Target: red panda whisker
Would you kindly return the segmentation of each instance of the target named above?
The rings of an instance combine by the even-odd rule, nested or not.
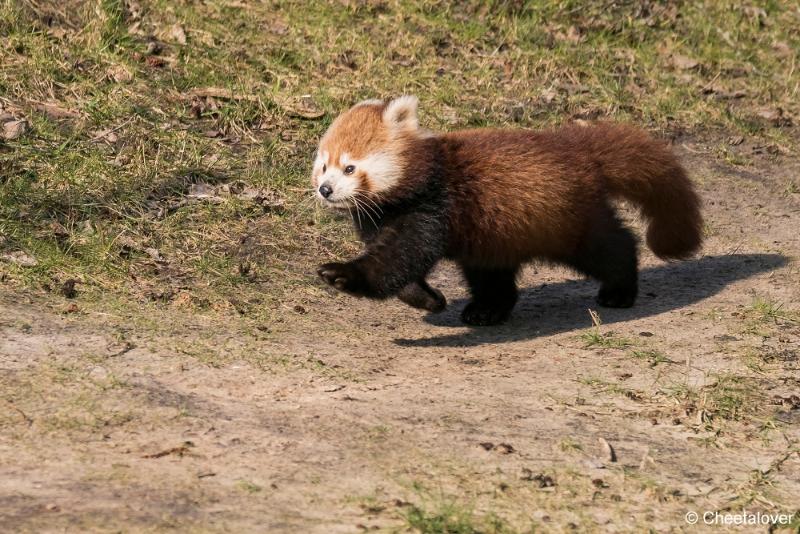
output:
[[[362,226],[361,217],[361,211],[357,198],[354,196],[350,198],[353,200],[353,203],[358,220],[359,226]]]
[[[368,210],[377,217],[380,217],[383,213],[381,208],[374,203],[371,199],[362,194],[357,192],[356,197],[362,202],[362,206],[365,210],[369,209]]]
[[[373,209],[378,211],[373,212],[377,215],[379,214],[377,212],[383,213],[383,211],[380,207],[378,203],[367,195],[364,191],[358,190],[357,189],[356,193],[359,197],[366,202],[369,202]]]
[[[347,209],[351,219],[351,221],[355,222],[352,211],[351,212],[350,205],[348,204],[346,204]]]
[[[356,210],[363,209],[364,215],[369,219],[377,229],[378,226],[374,219],[366,209],[366,206],[360,204],[358,196],[357,195],[352,197],[356,206]],[[360,224],[360,219],[359,222]]]
[[[368,208],[377,218],[381,218],[383,214],[382,208],[373,200],[364,194],[360,194],[359,197],[364,203],[365,208]]]

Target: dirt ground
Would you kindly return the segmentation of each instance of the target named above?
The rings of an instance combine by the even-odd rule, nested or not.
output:
[[[381,303],[353,299],[322,288],[283,304],[284,321],[271,330],[247,329],[218,315],[187,316],[167,306],[138,310],[88,308],[68,314],[69,300],[0,288],[0,531],[9,532],[115,531],[302,532],[420,531],[425,532],[597,531],[724,532],[734,527],[686,523],[687,512],[740,510],[797,513],[800,506],[800,322],[800,195],[786,185],[796,180],[800,165],[788,156],[759,155],[748,172],[721,164],[702,141],[677,142],[705,200],[708,238],[701,258],[667,265],[642,252],[641,298],[632,310],[597,309],[593,301],[596,285],[560,268],[529,266],[521,279],[522,297],[509,324],[469,330],[457,321],[466,293],[452,265],[440,265],[431,279],[451,300],[445,313],[429,317],[396,301]],[[589,310],[596,310],[603,324],[593,328]]]

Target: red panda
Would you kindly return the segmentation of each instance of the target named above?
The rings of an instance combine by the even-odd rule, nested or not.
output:
[[[461,267],[472,297],[460,316],[469,325],[494,325],[507,319],[517,300],[516,276],[524,263],[537,260],[564,264],[601,282],[597,302],[606,307],[632,307],[637,295],[637,243],[633,233],[620,222],[610,201],[620,197],[637,206],[648,224],[646,242],[653,252],[662,259],[683,259],[695,254],[701,246],[703,225],[699,199],[688,176],[667,144],[632,126],[618,124],[570,125],[547,131],[477,129],[438,134],[419,127],[416,97],[404,96],[388,102],[371,100],[359,103],[335,119],[319,143],[312,174],[313,190],[321,203],[331,208],[350,211],[366,250],[357,258],[345,263],[326,263],[317,270],[323,281],[351,295],[380,299],[396,296],[412,306],[436,312],[447,305],[443,294],[426,283],[425,277],[441,258],[453,260]]]

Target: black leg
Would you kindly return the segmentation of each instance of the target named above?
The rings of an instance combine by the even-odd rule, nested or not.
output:
[[[509,316],[517,300],[516,275],[518,269],[482,269],[462,266],[462,270],[471,291],[472,298],[463,311],[461,317],[464,323],[477,326],[498,324],[504,322]]]
[[[601,224],[596,225],[589,233],[584,245],[575,257],[567,262],[579,271],[600,281],[601,285],[597,298],[598,304],[605,307],[623,308],[632,306],[636,300],[638,289],[637,280],[638,276],[636,239],[632,232],[621,224],[619,220],[612,214]]]
[[[397,295],[400,300],[415,308],[426,310],[433,313],[437,313],[444,310],[447,303],[445,298],[441,291],[431,287],[423,278],[404,287]]]

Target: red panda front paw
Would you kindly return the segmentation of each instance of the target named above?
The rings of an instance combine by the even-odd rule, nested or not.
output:
[[[320,277],[328,284],[337,289],[351,294],[357,296],[364,296],[366,288],[364,278],[360,270],[351,264],[339,263],[326,263],[319,267],[317,271]]]

